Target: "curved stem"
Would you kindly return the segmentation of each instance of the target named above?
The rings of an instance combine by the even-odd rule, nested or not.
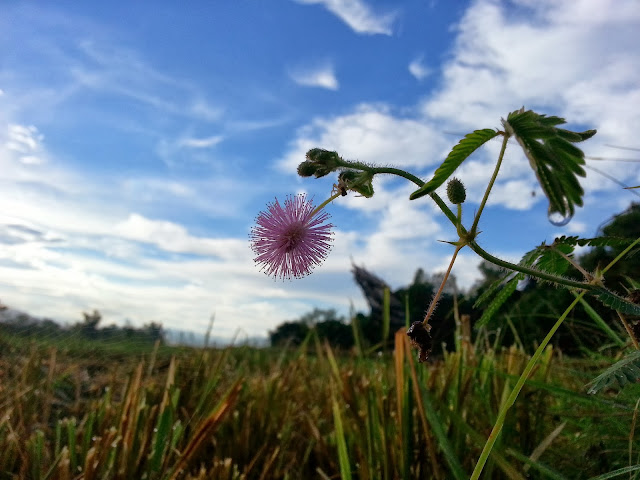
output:
[[[505,133],[503,137],[503,141],[501,149],[496,166],[493,173],[486,190],[483,198],[474,219],[473,224],[470,231],[471,233],[471,237],[475,238],[477,231],[477,227],[479,220],[489,196],[489,195],[497,177],[504,155],[509,138],[510,137],[508,133]]]
[[[392,174],[400,176],[411,181],[420,187],[426,183],[416,176],[401,169],[390,167],[375,167],[356,161],[348,161],[341,159],[338,162],[340,166],[347,168],[351,168],[368,172],[374,174]]]
[[[457,227],[458,221],[456,216],[441,198],[434,192],[428,194],[434,201],[445,215],[450,220],[453,225]],[[460,226],[463,232],[466,233],[466,229],[460,224]]]
[[[473,251],[486,260],[496,265],[525,274],[529,276],[536,277],[541,279],[571,287],[587,290],[592,290],[596,288],[596,285],[581,282],[553,275],[545,272],[520,265],[511,263],[498,258],[490,254],[481,248],[475,241],[468,242],[468,245]]]
[[[352,161],[346,161],[340,158],[339,163],[340,167],[351,168],[368,172],[374,175],[377,174],[393,174],[404,178],[414,183],[420,188],[426,183],[416,176],[403,170],[391,167],[374,167],[360,162]],[[455,227],[457,222],[455,214],[451,210],[441,198],[434,192],[429,194],[442,211]],[[463,228],[465,232],[467,231]]]
[[[533,370],[547,345],[557,330],[571,311],[586,293],[586,291],[582,291],[558,319],[527,364],[524,370],[499,413],[497,419],[484,447],[472,474],[471,480],[477,480],[481,473],[492,449],[503,426],[508,411],[513,405],[532,370]]]

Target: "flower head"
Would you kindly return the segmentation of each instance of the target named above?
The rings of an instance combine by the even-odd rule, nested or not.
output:
[[[329,214],[323,211],[315,212],[315,208],[312,202],[303,194],[285,198],[284,209],[277,200],[269,205],[267,210],[260,213],[256,220],[256,224],[251,230],[250,237],[251,247],[256,256],[254,260],[266,274],[275,278],[289,279],[293,277],[298,278],[308,275],[315,266],[322,263],[330,251],[332,236],[331,229],[333,225],[325,222],[330,218]]]

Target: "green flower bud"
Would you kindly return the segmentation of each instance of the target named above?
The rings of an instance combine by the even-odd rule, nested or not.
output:
[[[297,168],[297,173],[302,177],[309,177],[315,175],[317,167],[312,163],[308,161],[303,161],[305,162],[300,163]]]
[[[363,196],[368,198],[372,197],[374,192],[372,184],[373,175],[367,172],[352,170],[345,170],[338,176],[338,184],[336,187],[340,189],[340,191],[349,190],[354,191]]]
[[[454,204],[461,204],[465,202],[466,196],[466,191],[464,186],[460,180],[455,177],[448,182],[447,187],[447,196],[450,202]]]
[[[333,171],[339,167],[340,158],[336,152],[318,148],[313,148],[308,151],[306,155],[306,160],[312,163],[323,167],[323,169],[329,171]]]

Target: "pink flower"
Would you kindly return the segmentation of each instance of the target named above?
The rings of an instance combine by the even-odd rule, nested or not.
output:
[[[256,224],[251,230],[250,237],[251,247],[256,256],[254,260],[266,274],[275,278],[289,279],[293,277],[300,278],[311,273],[312,269],[323,262],[331,249],[332,231],[333,224],[323,224],[331,216],[323,211],[313,213],[315,208],[312,202],[307,200],[305,194],[285,198],[284,208],[279,204],[278,200],[268,205],[268,210],[260,213],[256,220]]]

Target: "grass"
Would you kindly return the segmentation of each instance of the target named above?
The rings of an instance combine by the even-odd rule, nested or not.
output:
[[[300,348],[279,350],[238,347],[215,350],[82,341],[27,340],[0,332],[0,479],[268,479],[272,478],[445,479],[469,478],[499,412],[529,358],[521,348],[497,349],[484,342],[475,346],[463,341],[457,351],[419,365],[402,332],[396,334],[394,352],[379,354],[336,352],[312,336]],[[619,470],[618,478],[639,478],[640,448],[636,431],[640,385],[634,383],[621,392],[586,395],[584,385],[602,369],[604,362],[568,358],[548,347],[506,418],[481,478],[589,478]]]

